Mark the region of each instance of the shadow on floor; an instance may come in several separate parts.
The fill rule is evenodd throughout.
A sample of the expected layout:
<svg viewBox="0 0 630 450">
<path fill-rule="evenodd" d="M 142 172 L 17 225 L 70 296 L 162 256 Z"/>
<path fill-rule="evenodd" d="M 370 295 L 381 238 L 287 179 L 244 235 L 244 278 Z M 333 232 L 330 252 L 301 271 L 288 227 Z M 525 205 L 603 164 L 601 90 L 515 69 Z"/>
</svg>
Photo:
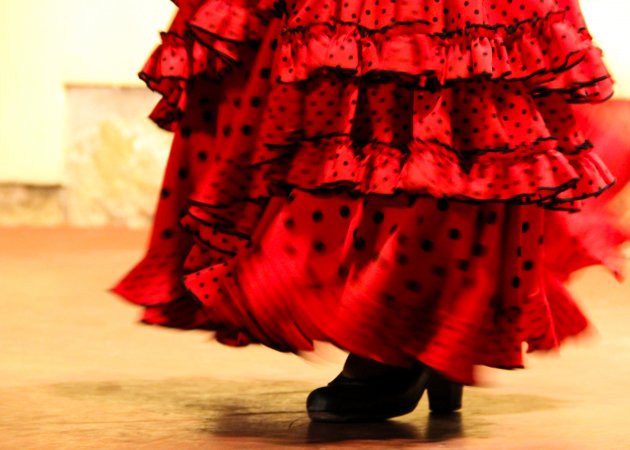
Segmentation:
<svg viewBox="0 0 630 450">
<path fill-rule="evenodd" d="M 394 420 L 375 424 L 316 424 L 309 421 L 305 412 L 305 399 L 309 391 L 315 387 L 304 382 L 288 381 L 253 381 L 249 382 L 191 378 L 144 381 L 63 383 L 44 387 L 43 391 L 61 404 L 60 411 L 71 410 L 73 414 L 65 414 L 64 419 L 83 417 L 81 409 L 99 410 L 99 420 L 106 422 L 113 420 L 134 422 L 134 427 L 138 433 L 143 433 L 143 427 L 154 436 L 162 431 L 183 436 L 187 433 L 198 439 L 205 437 L 216 439 L 227 438 L 253 440 L 281 445 L 314 444 L 353 441 L 374 441 L 396 443 L 442 442 L 467 436 L 486 437 L 488 426 L 493 424 L 492 416 L 554 409 L 561 403 L 550 397 L 518 395 L 498 395 L 481 388 L 467 389 L 463 413 L 443 416 L 429 414 L 424 398 L 415 413 Z M 148 417 L 145 424 L 141 418 Z"/>
</svg>

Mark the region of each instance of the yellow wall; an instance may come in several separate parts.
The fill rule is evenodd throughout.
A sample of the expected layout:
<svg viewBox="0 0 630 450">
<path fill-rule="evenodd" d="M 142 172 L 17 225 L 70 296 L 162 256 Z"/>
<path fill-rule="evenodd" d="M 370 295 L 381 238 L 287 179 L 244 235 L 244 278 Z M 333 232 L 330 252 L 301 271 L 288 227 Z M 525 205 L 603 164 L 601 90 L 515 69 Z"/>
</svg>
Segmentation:
<svg viewBox="0 0 630 450">
<path fill-rule="evenodd" d="M 63 8 L 72 13 L 67 15 L 61 36 L 64 81 L 71 83 L 128 84 L 141 84 L 136 75 L 148 54 L 159 40 L 158 32 L 166 28 L 175 6 L 169 0 L 108 0 L 104 2 L 80 0 L 55 0 L 54 4 L 64 4 Z"/>
<path fill-rule="evenodd" d="M 14 182 L 40 184 L 63 183 L 64 143 L 64 86 L 69 84 L 137 85 L 136 73 L 158 40 L 158 31 L 165 28 L 174 9 L 173 4 L 166 0 L 109 0 L 101 2 L 85 0 L 2 0 L 0 4 L 0 160 L 0 182 Z M 616 0 L 583 0 L 582 4 L 592 33 L 605 50 L 609 66 L 617 81 L 618 98 L 630 96 L 630 62 L 626 55 L 626 42 L 630 41 L 630 29 L 625 22 L 630 13 L 630 4 Z"/>
<path fill-rule="evenodd" d="M 13 182 L 39 184 L 57 184 L 63 182 L 65 117 L 64 86 L 69 83 L 130 85 L 137 83 L 136 74 L 147 55 L 158 40 L 158 31 L 167 25 L 174 6 L 166 0 L 109 0 L 102 2 L 79 0 L 34 0 L 4 1 L 0 2 L 0 183 Z"/>
<path fill-rule="evenodd" d="M 18 181 L 48 183 L 58 181 L 61 176 L 64 100 L 60 61 L 55 56 L 55 46 L 51 45 L 56 39 L 53 26 L 57 20 L 54 2 L 37 1 L 21 2 L 2 2 L 0 9 L 0 54 L 2 58 L 0 93 L 0 122 L 2 129 L 0 136 L 0 181 Z"/>
<path fill-rule="evenodd" d="M 630 3 L 625 0 L 581 0 L 580 4 L 590 32 L 593 36 L 595 43 L 603 49 L 606 63 L 616 83 L 615 94 L 616 99 L 630 99 L 630 58 L 628 58 L 628 42 L 630 42 L 630 27 L 627 22 L 630 15 Z"/>
</svg>

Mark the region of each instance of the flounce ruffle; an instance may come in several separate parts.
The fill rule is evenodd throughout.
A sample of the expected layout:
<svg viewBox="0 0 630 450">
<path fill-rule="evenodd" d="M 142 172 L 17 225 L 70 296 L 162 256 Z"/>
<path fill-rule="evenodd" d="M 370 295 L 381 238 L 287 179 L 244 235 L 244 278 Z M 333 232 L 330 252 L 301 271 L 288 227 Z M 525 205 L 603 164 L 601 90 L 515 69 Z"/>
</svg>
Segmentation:
<svg viewBox="0 0 630 450">
<path fill-rule="evenodd" d="M 449 33 L 432 33 L 434 26 L 419 22 L 399 22 L 391 26 L 375 30 L 367 30 L 356 23 L 314 23 L 284 30 L 275 62 L 278 68 L 277 81 L 285 84 L 317 77 L 321 71 L 335 71 L 353 76 L 377 78 L 384 75 L 387 80 L 394 76 L 414 87 L 433 89 L 438 85 L 447 85 L 453 81 L 478 77 L 509 80 L 527 80 L 531 93 L 545 93 L 551 91 L 563 91 L 572 102 L 601 101 L 611 96 L 612 81 L 601 59 L 601 51 L 593 45 L 588 33 L 565 21 L 565 12 L 553 12 L 542 18 L 531 19 L 509 27 L 474 27 Z"/>
<path fill-rule="evenodd" d="M 373 29 L 364 27 L 365 17 L 346 22 L 341 15 L 333 16 L 327 3 L 315 3 L 304 8 L 310 14 L 301 21 L 299 12 L 284 18 L 282 31 L 275 41 L 274 80 L 283 83 L 300 82 L 318 77 L 320 73 L 332 71 L 337 74 L 368 78 L 372 81 L 394 81 L 418 88 L 432 90 L 457 80 L 479 77 L 526 81 L 531 95 L 545 95 L 551 92 L 560 92 L 571 102 L 589 102 L 602 101 L 612 96 L 612 80 L 601 60 L 601 50 L 594 46 L 588 32 L 573 20 L 567 20 L 568 12 L 552 10 L 543 17 L 534 17 L 511 24 L 491 26 L 471 23 L 460 29 L 438 32 L 436 25 L 422 19 L 412 20 L 408 14 L 399 13 L 394 17 L 383 17 L 381 22 L 389 25 Z M 161 127 L 172 130 L 185 108 L 187 83 L 195 76 L 204 75 L 217 80 L 243 59 L 243 55 L 257 46 L 271 20 L 283 17 L 284 4 L 279 1 L 263 0 L 258 2 L 215 0 L 176 1 L 180 8 L 168 32 L 162 34 L 162 43 L 150 57 L 139 76 L 164 97 L 150 115 Z M 370 19 L 372 24 L 380 20 L 374 14 Z"/>
<path fill-rule="evenodd" d="M 255 51 L 256 43 L 260 41 L 271 20 L 275 17 L 281 17 L 281 3 L 264 0 L 254 3 L 244 0 L 237 1 L 217 0 L 182 0 L 173 2 L 180 7 L 168 31 L 161 33 L 161 44 L 154 50 L 139 74 L 140 78 L 147 83 L 149 88 L 161 94 L 162 98 L 151 113 L 149 117 L 165 130 L 173 131 L 183 115 L 187 102 L 187 89 L 193 77 L 202 76 L 219 80 L 243 59 L 244 55 Z"/>
<path fill-rule="evenodd" d="M 599 193 L 615 182 L 614 178 L 595 153 L 568 155 L 552 149 L 526 157 L 510 155 L 499 155 L 487 154 L 464 167 L 453 153 L 438 146 L 424 143 L 412 145 L 408 155 L 390 146 L 378 143 L 371 143 L 359 149 L 346 137 L 335 137 L 314 142 L 304 141 L 297 152 L 289 158 L 280 158 L 270 163 L 273 167 L 265 171 L 264 177 L 283 185 L 309 191 L 337 190 L 341 189 L 380 195 L 392 195 L 403 192 L 412 194 L 454 198 L 465 201 L 511 201 L 519 203 L 543 203 L 552 208 L 577 209 L 576 201 Z"/>
<path fill-rule="evenodd" d="M 528 342 L 529 351 L 555 348 L 567 337 L 580 333 L 588 323 L 556 279 L 554 261 L 541 257 L 543 237 L 551 239 L 556 227 L 551 226 L 542 233 L 538 219 L 544 214 L 535 208 L 507 213 L 508 205 L 485 205 L 479 208 L 421 198 L 411 209 L 391 207 L 397 202 L 373 198 L 367 210 L 361 200 L 337 195 L 328 199 L 298 192 L 290 205 L 278 198 L 257 225 L 254 247 L 245 244 L 249 239 L 234 235 L 234 242 L 225 241 L 228 234 L 216 235 L 211 246 L 208 241 L 227 221 L 206 222 L 190 215 L 182 222 L 193 227 L 195 235 L 204 237 L 188 256 L 185 284 L 193 295 L 161 303 L 151 301 L 152 280 L 141 275 L 155 274 L 154 261 L 145 261 L 115 291 L 146 306 L 143 317 L 145 323 L 177 328 L 214 330 L 219 342 L 236 346 L 259 342 L 282 351 L 312 351 L 314 340 L 331 341 L 347 350 L 376 357 L 396 365 L 411 356 L 463 382 L 472 383 L 472 365 L 483 364 L 498 367 L 519 367 L 523 365 L 521 342 Z M 321 236 L 301 234 L 295 222 L 309 222 L 313 211 L 323 211 L 322 228 L 331 219 L 335 224 Z M 460 224 L 477 223 L 478 231 L 466 230 L 454 240 L 452 232 Z M 407 232 L 432 223 L 419 241 Z M 544 212 L 548 226 L 565 218 Z M 395 269 L 400 276 L 383 278 L 378 274 Z M 317 270 L 312 272 L 310 260 L 323 259 Z M 437 252 L 440 246 L 452 246 L 451 251 Z M 496 227 L 504 227 L 509 233 L 493 232 Z M 419 251 L 405 251 L 419 243 Z M 570 233 L 559 236 L 569 242 Z M 229 253 L 235 249 L 241 259 Z M 449 217 L 442 224 L 439 217 Z M 362 215 L 366 220 L 355 220 Z"/>
<path fill-rule="evenodd" d="M 433 92 L 423 92 L 394 84 L 374 84 L 353 80 L 318 79 L 310 81 L 305 90 L 295 84 L 274 86 L 269 97 L 267 110 L 258 134 L 259 140 L 251 161 L 259 175 L 254 185 L 265 188 L 265 181 L 311 191 L 340 189 L 361 194 L 391 195 L 401 192 L 476 201 L 512 201 L 522 203 L 541 203 L 548 207 L 574 210 L 580 208 L 579 199 L 598 194 L 615 183 L 614 177 L 592 151 L 592 145 L 583 135 L 573 117 L 571 107 L 559 92 L 540 98 L 532 97 L 523 82 L 489 81 L 461 81 L 450 88 Z M 250 195 L 255 198 L 264 197 L 268 193 L 259 191 Z"/>
</svg>

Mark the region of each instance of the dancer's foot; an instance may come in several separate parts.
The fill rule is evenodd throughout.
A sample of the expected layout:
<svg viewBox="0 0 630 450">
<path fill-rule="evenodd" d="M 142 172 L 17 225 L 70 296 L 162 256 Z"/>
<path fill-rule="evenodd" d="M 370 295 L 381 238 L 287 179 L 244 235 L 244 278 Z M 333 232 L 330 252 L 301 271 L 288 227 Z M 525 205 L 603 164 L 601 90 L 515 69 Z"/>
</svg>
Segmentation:
<svg viewBox="0 0 630 450">
<path fill-rule="evenodd" d="M 461 407 L 462 386 L 447 380 L 429 369 L 418 364 L 409 369 L 387 365 L 351 354 L 346 361 L 342 373 L 327 385 L 311 392 L 307 400 L 307 410 L 311 420 L 319 422 L 371 422 L 380 421 L 410 413 L 415 409 L 425 389 L 429 388 L 430 406 L 432 411 L 442 413 L 455 411 Z"/>
<path fill-rule="evenodd" d="M 344 377 L 355 380 L 361 380 L 365 381 L 380 378 L 399 375 L 407 372 L 411 369 L 395 366 L 387 365 L 371 359 L 361 357 L 354 354 L 349 354 L 345 362 L 341 375 Z"/>
</svg>

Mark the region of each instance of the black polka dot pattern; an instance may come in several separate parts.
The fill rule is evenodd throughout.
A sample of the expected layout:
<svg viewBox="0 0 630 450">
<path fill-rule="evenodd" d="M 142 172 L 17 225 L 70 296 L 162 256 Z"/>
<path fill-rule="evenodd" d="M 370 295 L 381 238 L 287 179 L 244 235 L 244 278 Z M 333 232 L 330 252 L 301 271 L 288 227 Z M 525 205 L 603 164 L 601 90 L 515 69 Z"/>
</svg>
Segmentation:
<svg viewBox="0 0 630 450">
<path fill-rule="evenodd" d="M 223 81 L 225 75 L 272 88 L 268 98 L 259 92 L 239 92 L 229 100 L 238 111 L 248 108 L 264 110 L 257 123 L 223 124 L 220 131 L 228 138 L 237 129 L 243 137 L 256 138 L 259 125 L 261 144 L 251 160 L 269 169 L 259 177 L 310 189 L 344 186 L 363 192 L 390 193 L 405 189 L 476 199 L 534 203 L 547 202 L 563 209 L 579 209 L 579 199 L 597 194 L 611 185 L 614 179 L 601 163 L 590 156 L 589 144 L 574 121 L 569 103 L 603 100 L 610 94 L 610 79 L 597 50 L 589 40 L 577 1 L 568 0 L 561 5 L 555 0 L 522 0 L 506 3 L 489 0 L 475 0 L 446 5 L 440 0 L 419 7 L 411 2 L 391 4 L 344 2 L 334 7 L 326 2 L 317 5 L 261 0 L 247 10 L 242 5 L 221 0 L 209 0 L 193 3 L 183 2 L 175 20 L 142 72 L 142 78 L 165 98 L 151 115 L 159 124 L 173 130 L 189 102 L 184 94 L 191 67 Z M 200 97 L 201 121 L 215 127 L 216 113 L 211 107 L 220 93 Z M 301 36 L 306 28 L 310 38 L 331 44 L 305 45 Z M 181 138 L 190 138 L 193 126 L 181 126 Z M 255 69 L 242 63 L 258 57 Z M 286 144 L 288 157 L 280 157 L 279 149 Z M 421 178 L 412 167 L 424 167 Z M 239 44 L 260 42 L 260 47 Z M 284 16 L 284 21 L 267 18 Z"/>
<path fill-rule="evenodd" d="M 309 190 L 346 188 L 364 193 L 391 195 L 402 190 L 427 192 L 443 198 L 445 194 L 468 199 L 556 205 L 560 200 L 562 208 L 580 208 L 570 200 L 595 195 L 611 185 L 613 178 L 609 171 L 591 155 L 592 145 L 586 140 L 573 117 L 569 103 L 558 92 L 542 97 L 534 96 L 527 83 L 520 81 L 506 82 L 477 79 L 454 82 L 450 87 L 434 92 L 415 89 L 392 82 L 374 83 L 330 76 L 306 81 L 306 85 L 277 83 L 272 89 L 260 133 L 265 145 L 259 147 L 252 160 L 264 170 L 264 177 L 274 182 L 285 183 Z M 442 198 L 437 209 L 448 209 L 448 199 Z"/>
<path fill-rule="evenodd" d="M 308 317 L 322 319 L 297 325 L 295 336 L 288 331 L 282 336 L 288 343 L 303 339 L 303 327 L 320 327 L 335 336 L 336 344 L 375 348 L 380 354 L 395 358 L 396 349 L 424 348 L 423 357 L 447 372 L 465 378 L 475 363 L 514 368 L 522 363 L 521 342 L 528 342 L 532 348 L 551 348 L 559 334 L 571 333 L 585 324 L 583 316 L 563 297 L 552 296 L 572 319 L 572 325 L 565 329 L 564 323 L 548 315 L 549 287 L 543 287 L 540 275 L 542 252 L 537 242 L 544 223 L 544 210 L 535 206 L 479 206 L 450 201 L 448 209 L 438 208 L 439 201 L 421 198 L 412 203 L 392 202 L 386 198 L 355 199 L 344 196 L 319 196 L 298 191 L 279 211 L 273 223 L 267 227 L 261 250 L 238 264 L 240 288 L 256 297 L 256 303 L 266 310 L 280 306 L 276 291 L 298 292 Z M 216 298 L 216 292 L 208 290 L 210 273 L 205 277 L 203 271 L 199 281 L 195 275 L 187 276 L 187 284 L 198 298 Z M 444 314 L 441 309 L 463 311 L 467 314 Z M 474 346 L 465 345 L 474 336 L 481 336 Z M 384 326 L 398 331 L 392 335 L 384 332 Z M 347 306 L 338 310 L 333 306 L 339 302 Z M 266 326 L 277 331 L 272 319 Z M 309 300 L 308 290 L 313 290 L 313 300 Z M 269 273 L 274 273 L 273 283 L 269 282 Z M 303 249 L 297 242 L 309 243 Z M 530 226 L 523 231 L 525 221 Z"/>
<path fill-rule="evenodd" d="M 393 365 L 416 358 L 453 378 L 471 383 L 473 366 L 522 367 L 523 342 L 530 350 L 549 349 L 586 328 L 586 320 L 560 283 L 575 266 L 593 259 L 579 240 L 567 247 L 579 255 L 570 263 L 550 265 L 548 257 L 568 230 L 558 216 L 539 207 L 579 210 L 581 199 L 597 194 L 612 183 L 612 176 L 595 156 L 573 116 L 571 103 L 600 101 L 610 94 L 610 79 L 586 30 L 576 2 L 554 0 L 385 2 L 378 0 L 331 3 L 262 0 L 247 4 L 217 0 L 181 0 L 175 20 L 140 75 L 150 87 L 164 96 L 150 117 L 175 135 L 147 255 L 117 286 L 115 291 L 145 308 L 142 321 L 156 325 L 214 330 L 218 341 L 237 346 L 260 342 L 282 351 L 309 351 L 315 340 L 330 340 L 341 347 L 377 355 Z"/>
</svg>

